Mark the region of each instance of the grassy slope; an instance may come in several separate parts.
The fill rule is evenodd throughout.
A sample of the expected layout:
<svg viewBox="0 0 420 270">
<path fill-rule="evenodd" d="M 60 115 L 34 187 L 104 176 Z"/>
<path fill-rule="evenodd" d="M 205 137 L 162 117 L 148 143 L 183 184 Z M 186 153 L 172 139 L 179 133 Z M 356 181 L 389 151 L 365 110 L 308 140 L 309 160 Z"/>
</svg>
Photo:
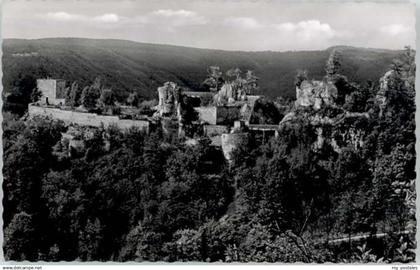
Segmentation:
<svg viewBox="0 0 420 270">
<path fill-rule="evenodd" d="M 156 88 L 164 82 L 170 80 L 192 88 L 197 89 L 206 76 L 206 68 L 210 65 L 218 65 L 225 69 L 237 66 L 243 70 L 253 69 L 260 78 L 260 93 L 269 96 L 294 96 L 294 78 L 297 69 L 308 69 L 310 77 L 321 78 L 324 74 L 324 67 L 331 48 L 323 51 L 271 52 L 239 52 L 201 49 L 164 45 L 148 44 L 122 40 L 102 40 L 67 38 L 32 40 L 8 39 L 3 41 L 3 83 L 6 92 L 10 90 L 13 82 L 19 74 L 32 74 L 38 77 L 52 77 L 63 78 L 70 81 L 77 80 L 83 85 L 90 83 L 96 76 L 101 75 L 119 96 L 123 96 L 132 91 L 137 91 L 143 96 L 148 98 L 156 96 Z M 367 80 L 377 80 L 388 68 L 392 60 L 400 52 L 387 50 L 367 49 L 348 47 L 339 47 L 342 52 L 342 73 L 357 82 L 363 82 Z M 13 57 L 12 53 L 23 53 L 26 52 L 37 52 L 38 56 L 24 57 Z"/>
</svg>

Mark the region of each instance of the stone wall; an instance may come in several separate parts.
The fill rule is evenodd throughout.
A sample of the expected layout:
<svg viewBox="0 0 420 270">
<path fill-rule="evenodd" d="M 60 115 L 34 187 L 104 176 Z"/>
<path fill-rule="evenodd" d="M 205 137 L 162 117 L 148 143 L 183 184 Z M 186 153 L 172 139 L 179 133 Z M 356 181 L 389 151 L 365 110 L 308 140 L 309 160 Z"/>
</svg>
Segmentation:
<svg viewBox="0 0 420 270">
<path fill-rule="evenodd" d="M 37 106 L 30 103 L 28 107 L 28 112 L 30 117 L 37 116 L 45 116 L 60 120 L 62 120 L 66 125 L 72 124 L 76 124 L 82 126 L 100 127 L 102 124 L 104 127 L 108 127 L 114 125 L 121 129 L 127 129 L 132 127 L 136 127 L 146 132 L 149 132 L 149 122 L 145 120 L 135 120 L 121 119 L 117 116 L 111 116 L 99 115 L 94 113 L 76 112 L 77 111 L 64 110 L 56 108 Z"/>
<path fill-rule="evenodd" d="M 205 125 L 204 128 L 204 132 L 206 135 L 207 136 L 211 137 L 223 134 L 223 133 L 227 133 L 229 132 L 229 128 L 227 126 L 221 125 Z"/>
<path fill-rule="evenodd" d="M 169 117 L 162 117 L 160 121 L 163 132 L 163 133 L 168 135 L 171 134 L 179 134 L 180 130 L 179 131 L 180 126 L 178 121 L 173 121 L 175 120 Z"/>
<path fill-rule="evenodd" d="M 227 134 L 222 134 L 221 139 L 221 141 L 223 153 L 225 157 L 228 161 L 232 161 L 233 155 L 232 157 L 233 152 L 239 145 L 243 143 L 247 143 L 249 139 L 249 134 L 247 133 L 229 133 Z"/>
<path fill-rule="evenodd" d="M 176 83 L 172 82 L 166 82 L 163 86 L 159 87 L 158 86 L 158 90 L 159 102 L 157 107 L 160 116 L 169 115 L 174 114 L 176 109 L 177 109 L 180 98 L 180 91 L 181 91 L 179 87 Z"/>
<path fill-rule="evenodd" d="M 61 79 L 57 79 L 59 80 L 56 80 L 56 97 L 54 97 L 58 100 L 63 100 L 63 105 L 65 101 L 66 91 L 66 81 Z"/>
<path fill-rule="evenodd" d="M 42 103 L 47 104 L 59 105 L 60 104 L 64 105 L 65 103 L 65 81 L 63 80 L 49 79 L 37 79 L 37 86 L 38 90 L 42 93 L 41 100 Z"/>
<path fill-rule="evenodd" d="M 119 106 L 120 114 L 123 115 L 128 115 L 133 116 L 131 115 L 136 115 L 140 114 L 140 109 L 136 107 L 132 106 Z"/>
<path fill-rule="evenodd" d="M 225 133 L 229 133 L 229 127 L 224 125 L 205 125 L 203 126 L 204 134 L 208 137 L 209 137 L 212 142 L 212 145 L 220 147 L 221 145 L 221 135 Z"/>
<path fill-rule="evenodd" d="M 211 107 L 199 107 L 193 108 L 198 112 L 198 116 L 200 120 L 201 121 L 207 123 L 211 125 L 216 125 L 217 123 L 217 107 L 213 106 Z"/>
<path fill-rule="evenodd" d="M 200 121 L 204 122 L 211 125 L 231 125 L 237 120 L 241 119 L 240 106 L 210 106 L 208 107 L 199 107 L 193 108 L 198 112 Z"/>
</svg>

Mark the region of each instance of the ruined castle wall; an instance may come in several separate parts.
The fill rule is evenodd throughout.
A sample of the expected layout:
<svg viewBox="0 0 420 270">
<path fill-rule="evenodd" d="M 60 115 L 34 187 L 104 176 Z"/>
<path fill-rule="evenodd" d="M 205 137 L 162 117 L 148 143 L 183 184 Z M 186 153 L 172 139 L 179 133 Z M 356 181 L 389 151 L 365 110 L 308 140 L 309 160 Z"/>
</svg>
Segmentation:
<svg viewBox="0 0 420 270">
<path fill-rule="evenodd" d="M 120 109 L 120 114 L 125 115 L 133 115 L 140 114 L 140 109 L 136 107 L 130 106 L 121 106 L 119 107 Z"/>
<path fill-rule="evenodd" d="M 228 133 L 229 131 L 228 127 L 223 125 L 205 125 L 204 128 L 204 132 L 207 136 L 211 137 L 223 134 L 224 133 Z"/>
<path fill-rule="evenodd" d="M 217 123 L 217 107 L 213 106 L 209 107 L 199 107 L 193 108 L 198 112 L 200 121 L 206 122 L 207 123 L 211 125 L 216 125 Z"/>
<path fill-rule="evenodd" d="M 42 93 L 41 102 L 46 103 L 48 97 L 48 103 L 56 105 L 65 103 L 65 82 L 64 80 L 46 79 L 37 79 L 37 86 L 38 90 Z"/>
<path fill-rule="evenodd" d="M 237 120 L 241 118 L 240 107 L 238 106 L 211 106 L 207 107 L 201 107 L 193 108 L 198 112 L 200 120 L 207 123 L 211 125 L 231 125 Z"/>
<path fill-rule="evenodd" d="M 66 81 L 64 80 L 56 80 L 56 97 L 54 97 L 58 100 L 65 100 L 66 92 Z"/>
<path fill-rule="evenodd" d="M 37 86 L 38 90 L 42 93 L 41 101 L 44 103 L 46 103 L 46 98 L 48 98 L 48 102 L 54 104 L 56 94 L 55 91 L 56 87 L 56 83 L 55 80 L 48 80 L 38 79 L 37 82 Z"/>
<path fill-rule="evenodd" d="M 179 123 L 178 121 L 174 121 L 172 118 L 168 117 L 162 117 L 160 122 L 164 134 L 177 134 L 179 130 Z"/>
<path fill-rule="evenodd" d="M 230 133 L 226 134 L 222 134 L 221 139 L 221 141 L 223 153 L 225 157 L 228 161 L 231 161 L 233 157 L 232 155 L 234 150 L 238 148 L 237 147 L 243 143 L 247 143 L 249 139 L 249 134 L 247 133 Z"/>
<path fill-rule="evenodd" d="M 136 127 L 143 130 L 148 133 L 149 129 L 149 122 L 144 120 L 135 120 L 121 119 L 117 116 L 108 116 L 91 113 L 80 112 L 64 110 L 56 108 L 45 107 L 37 106 L 30 104 L 28 108 L 28 112 L 31 117 L 36 116 L 48 116 L 55 119 L 62 120 L 66 124 L 76 124 L 82 126 L 100 127 L 102 125 L 105 127 L 109 127 L 110 125 L 114 125 L 121 129 L 127 129 L 132 127 Z"/>
</svg>

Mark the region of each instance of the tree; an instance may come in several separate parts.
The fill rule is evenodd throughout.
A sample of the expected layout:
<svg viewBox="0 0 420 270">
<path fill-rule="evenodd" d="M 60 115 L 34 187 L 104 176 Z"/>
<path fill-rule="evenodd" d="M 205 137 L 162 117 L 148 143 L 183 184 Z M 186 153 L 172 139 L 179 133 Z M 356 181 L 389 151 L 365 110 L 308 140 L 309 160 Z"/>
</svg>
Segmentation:
<svg viewBox="0 0 420 270">
<path fill-rule="evenodd" d="M 363 203 L 367 200 L 357 193 L 353 191 L 346 191 L 342 193 L 341 200 L 335 209 L 337 218 L 337 224 L 343 229 L 339 230 L 343 233 L 347 233 L 348 237 L 349 250 L 353 249 L 352 248 L 352 238 L 353 234 L 357 232 L 359 223 L 362 219 L 360 215 L 363 211 Z"/>
<path fill-rule="evenodd" d="M 100 100 L 101 103 L 106 106 L 113 106 L 115 101 L 115 97 L 112 90 L 110 89 L 103 89 L 101 93 Z"/>
<path fill-rule="evenodd" d="M 375 163 L 373 182 L 374 186 L 372 191 L 373 197 L 373 208 L 372 212 L 375 219 L 386 219 L 394 227 L 396 231 L 405 229 L 406 224 L 410 221 L 409 217 L 409 206 L 405 200 L 410 188 L 412 182 L 415 178 L 415 155 L 411 146 L 404 146 L 397 144 L 393 149 L 390 154 L 378 157 Z"/>
<path fill-rule="evenodd" d="M 229 247 L 226 253 L 228 261 L 253 262 L 280 262 L 284 263 L 301 261 L 299 262 L 311 262 L 316 260 L 309 253 L 314 250 L 309 251 L 304 245 L 296 236 L 291 233 L 294 237 L 292 242 L 289 236 L 288 238 L 285 233 L 277 236 L 270 233 L 268 229 L 260 224 L 256 223 L 251 225 L 245 237 L 238 247 Z"/>
<path fill-rule="evenodd" d="M 230 81 L 234 81 L 240 79 L 242 71 L 238 68 L 233 68 L 226 71 L 226 75 L 229 79 Z"/>
<path fill-rule="evenodd" d="M 126 101 L 128 105 L 132 106 L 137 107 L 139 103 L 139 97 L 137 93 L 130 93 L 130 94 L 127 99 L 127 101 Z"/>
<path fill-rule="evenodd" d="M 162 234 L 155 232 L 150 228 L 145 227 L 145 225 L 140 222 L 132 228 L 125 238 L 125 242 L 123 248 L 120 253 L 120 259 L 123 261 L 155 261 L 162 260 L 163 255 L 162 240 Z"/>
<path fill-rule="evenodd" d="M 414 90 L 415 70 L 416 70 L 415 59 L 415 51 L 408 46 L 404 47 L 404 51 L 398 58 L 394 59 L 391 68 L 393 70 L 399 74 L 406 79 L 407 84 L 410 86 L 410 90 Z"/>
<path fill-rule="evenodd" d="M 101 94 L 99 99 L 99 103 L 103 110 L 103 113 L 111 111 L 111 114 L 113 114 L 113 110 L 112 112 L 113 107 L 115 104 L 115 97 L 113 91 L 110 89 L 102 89 Z"/>
<path fill-rule="evenodd" d="M 99 75 L 98 77 L 96 77 L 92 85 L 91 84 L 92 88 L 99 90 L 101 90 L 103 88 L 102 79 Z"/>
<path fill-rule="evenodd" d="M 301 83 L 306 80 L 308 80 L 308 74 L 307 70 L 298 70 L 295 78 L 295 85 L 298 87 L 300 87 Z"/>
<path fill-rule="evenodd" d="M 37 88 L 36 79 L 31 75 L 25 75 L 19 74 L 18 78 L 14 81 L 12 89 L 8 95 L 5 101 L 5 108 L 9 110 L 14 113 L 21 115 L 27 110 L 27 107 L 30 102 L 35 101 L 38 96 L 39 98 L 39 93 L 37 93 Z"/>
<path fill-rule="evenodd" d="M 95 129 L 91 137 L 89 139 L 85 140 L 85 145 L 86 151 L 85 156 L 85 160 L 89 162 L 89 161 L 93 161 L 99 157 L 103 154 L 104 154 L 104 130 L 100 129 Z"/>
<path fill-rule="evenodd" d="M 216 92 L 220 90 L 220 88 L 224 82 L 222 76 L 223 74 L 219 66 L 209 66 L 207 70 L 208 76 L 203 83 L 205 85 L 212 91 Z"/>
<path fill-rule="evenodd" d="M 67 95 L 66 96 L 66 104 L 72 107 L 76 107 L 80 105 L 81 101 L 82 89 L 81 89 L 76 81 L 74 81 L 69 89 L 69 91 Z"/>
<path fill-rule="evenodd" d="M 244 89 L 246 94 L 253 94 L 259 89 L 258 85 L 258 81 L 259 79 L 254 73 L 252 70 L 248 70 L 246 73 L 244 81 L 243 86 Z"/>
<path fill-rule="evenodd" d="M 220 152 L 215 150 L 210 144 L 209 139 L 195 146 L 182 148 L 174 152 L 168 159 L 165 167 L 166 177 L 166 181 L 161 184 L 161 200 L 159 214 L 162 223 L 166 224 L 167 230 L 173 233 L 179 229 L 188 228 L 197 228 L 200 223 L 210 218 L 220 217 L 225 210 L 231 199 L 232 193 L 230 182 L 226 175 L 220 173 L 221 167 L 220 162 L 222 162 Z"/>
<path fill-rule="evenodd" d="M 168 249 L 169 256 L 172 257 L 176 261 L 203 261 L 202 254 L 202 236 L 199 231 L 195 230 L 187 229 L 179 230 L 175 232 L 173 236 L 174 240 L 170 243 L 173 245 L 167 245 L 166 249 Z"/>
<path fill-rule="evenodd" d="M 415 67 L 414 56 L 407 48 L 405 53 L 397 59 L 398 65 L 393 67 L 387 79 L 387 86 L 384 92 L 385 100 L 385 106 L 382 108 L 384 117 L 380 117 L 378 127 L 380 132 L 379 139 L 384 144 L 381 144 L 384 154 L 389 154 L 393 146 L 398 144 L 407 145 L 415 141 L 415 114 L 416 108 L 415 104 L 414 81 L 415 74 L 414 73 Z"/>
<path fill-rule="evenodd" d="M 31 102 L 34 102 L 32 103 L 39 101 L 42 96 L 42 92 L 37 89 L 39 88 L 35 88 L 32 93 L 31 96 Z"/>
<path fill-rule="evenodd" d="M 255 124 L 274 124 L 274 125 L 279 123 L 282 117 L 278 109 L 273 102 L 267 99 L 260 99 L 255 102 L 253 110 L 251 115 L 250 122 L 250 123 Z"/>
<path fill-rule="evenodd" d="M 95 109 L 97 107 L 97 103 L 98 99 L 100 96 L 100 92 L 98 89 L 91 86 L 90 87 L 88 86 L 83 89 L 81 97 L 81 102 L 84 107 L 90 111 Z"/>
<path fill-rule="evenodd" d="M 37 260 L 37 248 L 40 244 L 35 241 L 35 231 L 32 216 L 24 212 L 20 212 L 15 215 L 9 225 L 6 227 L 4 232 L 5 236 L 5 245 L 4 243 L 5 258 L 8 260 L 14 260 L 19 261 L 26 260 L 33 261 Z"/>
<path fill-rule="evenodd" d="M 340 55 L 338 51 L 334 49 L 335 50 L 332 50 L 326 64 L 325 70 L 328 76 L 330 77 L 337 74 L 341 66 L 340 59 Z"/>
<path fill-rule="evenodd" d="M 125 238 L 124 244 L 120 252 L 119 259 L 122 261 L 130 261 L 135 260 L 136 256 L 137 249 L 139 244 L 142 239 L 142 237 L 144 234 L 143 228 L 141 223 L 140 223 L 132 229 L 130 231 Z"/>
<path fill-rule="evenodd" d="M 99 260 L 101 259 L 100 255 L 101 255 L 100 249 L 104 246 L 101 245 L 101 239 L 103 238 L 102 233 L 102 228 L 100 220 L 96 217 L 94 220 L 88 219 L 84 230 L 80 231 L 79 240 L 79 251 L 78 253 L 81 259 L 86 261 Z"/>
<path fill-rule="evenodd" d="M 96 109 L 99 99 L 100 98 L 103 91 L 102 80 L 100 77 L 96 77 L 94 81 L 91 86 L 86 86 L 83 90 L 81 96 L 81 103 L 86 109 L 90 111 Z M 107 95 L 109 98 L 108 94 Z"/>
<path fill-rule="evenodd" d="M 371 104 L 369 104 L 374 98 L 374 97 L 376 93 L 373 85 L 371 84 L 366 86 L 364 86 L 360 87 L 346 96 L 345 98 L 345 102 L 343 105 L 343 109 L 353 112 L 363 112 L 367 111 L 371 108 Z"/>
<path fill-rule="evenodd" d="M 6 194 L 3 202 L 5 206 L 5 210 L 3 216 L 5 224 L 8 224 L 13 215 L 20 212 L 25 212 L 29 214 L 39 213 L 44 204 L 39 200 L 42 175 L 54 164 L 55 160 L 51 152 L 52 148 L 61 137 L 61 133 L 64 129 L 62 123 L 55 121 L 35 118 L 26 123 L 25 128 L 18 137 L 16 143 L 12 144 L 4 152 L 4 161 L 5 167 L 3 173 L 4 177 L 3 188 Z"/>
<path fill-rule="evenodd" d="M 181 114 L 181 121 L 184 131 L 185 131 L 187 136 L 191 137 L 197 132 L 194 128 L 193 122 L 197 120 L 198 120 L 198 113 L 194 109 L 189 98 L 187 97 L 182 97 L 181 102 L 180 100 Z"/>
<path fill-rule="evenodd" d="M 47 259 L 52 260 L 58 259 L 63 260 L 75 260 L 78 255 L 78 244 L 79 232 L 83 230 L 84 222 L 89 207 L 84 190 L 84 184 L 80 183 L 79 179 L 75 179 L 74 174 L 75 170 L 71 168 L 61 172 L 52 171 L 45 176 L 42 180 L 42 193 L 41 198 L 43 199 L 48 210 L 48 220 L 56 226 L 49 228 L 48 235 L 45 239 L 51 240 L 51 253 Z"/>
</svg>

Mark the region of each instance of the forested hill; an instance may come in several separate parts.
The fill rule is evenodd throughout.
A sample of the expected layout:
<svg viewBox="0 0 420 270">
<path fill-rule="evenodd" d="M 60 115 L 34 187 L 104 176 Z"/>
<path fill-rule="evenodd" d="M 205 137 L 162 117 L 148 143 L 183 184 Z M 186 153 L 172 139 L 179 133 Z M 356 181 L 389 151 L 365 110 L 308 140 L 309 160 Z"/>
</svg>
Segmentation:
<svg viewBox="0 0 420 270">
<path fill-rule="evenodd" d="M 198 89 L 206 76 L 206 67 L 212 65 L 218 65 L 224 70 L 233 67 L 238 67 L 243 70 L 250 69 L 254 70 L 256 75 L 260 77 L 260 93 L 271 97 L 280 96 L 295 96 L 294 79 L 297 69 L 307 69 L 310 77 L 318 79 L 323 76 L 325 63 L 332 48 L 323 51 L 253 52 L 227 51 L 191 48 L 185 47 L 140 43 L 122 40 L 103 40 L 72 38 L 52 38 L 34 40 L 12 39 L 3 40 L 3 83 L 5 92 L 10 92 L 14 81 L 18 78 L 19 74 L 37 77 L 43 77 L 47 76 L 61 78 L 71 81 L 77 80 L 82 84 L 90 84 L 96 76 L 101 76 L 117 95 L 123 97 L 129 92 L 136 91 L 146 98 L 154 97 L 156 88 L 164 82 L 170 80 L 193 89 Z M 341 52 L 342 74 L 348 76 L 349 80 L 362 83 L 368 80 L 377 81 L 389 67 L 390 63 L 400 51 L 347 47 L 342 46 L 337 47 Z"/>
</svg>

